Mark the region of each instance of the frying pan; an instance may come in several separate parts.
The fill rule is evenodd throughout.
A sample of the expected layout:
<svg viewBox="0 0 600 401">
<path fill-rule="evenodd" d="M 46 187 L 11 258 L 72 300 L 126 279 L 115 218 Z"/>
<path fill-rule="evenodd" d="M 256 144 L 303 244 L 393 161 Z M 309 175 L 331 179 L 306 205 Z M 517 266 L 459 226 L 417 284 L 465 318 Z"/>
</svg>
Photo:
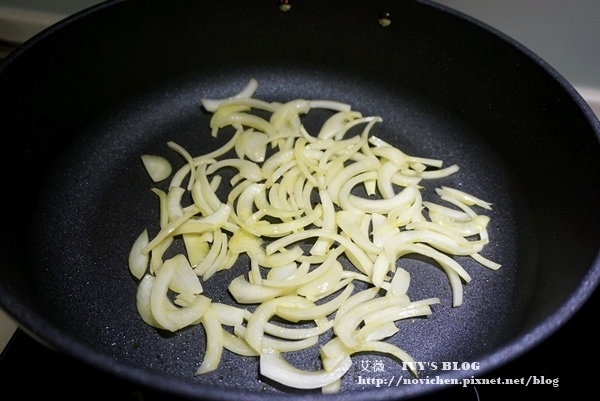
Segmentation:
<svg viewBox="0 0 600 401">
<path fill-rule="evenodd" d="M 441 301 L 431 316 L 402 323 L 400 332 L 390 340 L 424 363 L 420 375 L 453 380 L 481 376 L 532 350 L 559 328 L 587 301 L 599 282 L 600 123 L 578 93 L 546 62 L 518 43 L 482 23 L 428 1 L 292 1 L 290 10 L 282 13 L 276 1 L 145 1 L 107 1 L 50 27 L 11 53 L 0 66 L 3 231 L 0 243 L 0 304 L 28 333 L 50 347 L 115 376 L 175 395 L 195 399 L 320 399 L 320 392 L 287 390 L 259 376 L 257 360 L 225 353 L 218 371 L 202 376 L 192 376 L 204 352 L 204 333 L 200 326 L 169 334 L 159 332 L 141 321 L 134 306 L 137 284 L 126 267 L 127 254 L 137 234 L 157 221 L 156 199 L 138 157 L 144 153 L 163 154 L 175 164 L 182 162 L 165 148 L 171 139 L 197 155 L 219 145 L 225 138 L 211 139 L 207 128 L 210 115 L 200 108 L 201 97 L 223 98 L 237 93 L 252 77 L 260 82 L 256 96 L 273 102 L 299 98 L 336 100 L 352 104 L 355 110 L 384 118 L 375 133 L 408 153 L 460 165 L 460 172 L 438 183 L 458 187 L 492 202 L 489 245 L 485 256 L 503 265 L 497 272 L 464 261 L 473 281 L 465 286 L 465 303 L 452 309 L 450 287 L 441 269 L 414 258 L 405 262 L 413 277 L 411 298 L 438 296 Z M 401 364 L 384 356 L 360 354 L 343 380 L 341 392 L 327 398 L 365 400 L 410 398 L 438 391 L 447 386 L 418 384 L 381 388 L 359 382 L 360 367 L 381 358 L 388 374 L 402 374 Z M 212 278 L 207 287 L 216 300 L 231 301 L 225 286 L 245 266 L 236 266 Z M 315 353 L 296 354 L 291 361 L 301 368 L 314 368 Z M 443 362 L 456 362 L 460 370 L 433 369 Z M 377 20 L 387 12 L 392 24 L 383 27 Z"/>
</svg>

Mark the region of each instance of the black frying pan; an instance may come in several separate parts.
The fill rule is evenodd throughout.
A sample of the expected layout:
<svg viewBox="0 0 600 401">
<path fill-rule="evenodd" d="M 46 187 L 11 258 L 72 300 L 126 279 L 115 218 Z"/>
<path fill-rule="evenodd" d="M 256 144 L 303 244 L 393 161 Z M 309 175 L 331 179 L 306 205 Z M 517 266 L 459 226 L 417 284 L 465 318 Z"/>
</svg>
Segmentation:
<svg viewBox="0 0 600 401">
<path fill-rule="evenodd" d="M 406 267 L 413 270 L 413 297 L 439 296 L 442 302 L 430 317 L 406 323 L 393 341 L 424 363 L 422 376 L 458 379 L 482 376 L 533 349 L 559 328 L 585 303 L 599 282 L 600 122 L 573 88 L 545 62 L 509 38 L 473 20 L 427 1 L 293 1 L 291 11 L 281 12 L 276 1 L 117 1 L 104 3 L 57 24 L 18 48 L 0 65 L 0 109 L 3 114 L 1 144 L 3 227 L 0 245 L 0 304 L 27 332 L 52 347 L 112 375 L 179 396 L 212 399 L 248 399 L 319 398 L 319 392 L 290 392 L 259 376 L 257 360 L 225 354 L 219 371 L 198 378 L 192 375 L 205 347 L 201 326 L 166 336 L 143 323 L 135 310 L 136 283 L 126 268 L 127 253 L 139 231 L 157 221 L 156 200 L 138 157 L 145 152 L 165 154 L 175 163 L 182 161 L 165 147 L 173 139 L 196 155 L 220 144 L 207 134 L 209 115 L 200 108 L 200 97 L 226 97 L 238 92 L 252 76 L 259 81 L 258 97 L 275 102 L 304 97 L 345 101 L 364 113 L 384 117 L 376 133 L 411 154 L 439 158 L 461 167 L 460 173 L 439 183 L 457 186 L 493 202 L 489 257 L 504 266 L 496 272 L 466 262 L 474 281 L 465 287 L 465 305 L 453 310 L 448 282 L 441 270 L 414 260 Z M 384 357 L 360 354 L 344 380 L 341 393 L 330 399 L 393 399 L 428 394 L 447 386 L 419 384 L 382 388 L 359 383 L 361 365 L 382 357 L 388 374 L 403 373 L 395 361 Z M 208 287 L 216 299 L 227 300 L 226 284 L 243 266 L 212 278 Z M 312 367 L 315 354 L 298 354 L 292 361 L 301 367 Z M 431 363 L 454 362 L 465 369 L 441 371 Z M 384 28 L 377 19 L 388 12 L 392 23 Z"/>
</svg>

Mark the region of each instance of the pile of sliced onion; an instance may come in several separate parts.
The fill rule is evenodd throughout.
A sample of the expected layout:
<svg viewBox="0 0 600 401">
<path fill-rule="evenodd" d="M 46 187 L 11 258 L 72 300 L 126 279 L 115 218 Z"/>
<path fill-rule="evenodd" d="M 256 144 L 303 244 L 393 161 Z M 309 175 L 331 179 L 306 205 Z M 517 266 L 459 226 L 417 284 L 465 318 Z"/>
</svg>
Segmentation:
<svg viewBox="0 0 600 401">
<path fill-rule="evenodd" d="M 235 132 L 226 145 L 205 155 L 194 156 L 172 141 L 167 146 L 182 157 L 184 164 L 171 175 L 168 191 L 152 188 L 160 203 L 160 229 L 151 236 L 145 229 L 133 244 L 129 257 L 129 270 L 139 281 L 136 306 L 142 319 L 151 326 L 174 332 L 191 325 L 203 325 L 206 335 L 205 353 L 195 374 L 204 374 L 217 369 L 224 350 L 241 355 L 259 357 L 261 374 L 286 386 L 302 389 L 321 388 L 323 392 L 339 392 L 342 378 L 352 364 L 352 355 L 358 352 L 382 352 L 405 362 L 415 362 L 407 352 L 387 340 L 396 334 L 400 320 L 429 315 L 439 298 L 412 300 L 407 295 L 411 275 L 396 263 L 407 254 L 420 254 L 443 269 L 451 284 L 454 308 L 463 302 L 463 285 L 472 279 L 454 256 L 469 256 L 490 270 L 501 267 L 481 254 L 489 239 L 486 229 L 490 217 L 476 213 L 478 209 L 490 210 L 490 204 L 455 188 L 441 187 L 435 190 L 445 204 L 423 201 L 421 193 L 425 181 L 446 177 L 459 171 L 457 166 L 442 167 L 442 161 L 408 155 L 369 132 L 382 118 L 363 116 L 349 105 L 335 101 L 298 99 L 283 103 L 267 102 L 253 97 L 258 84 L 253 78 L 239 94 L 227 99 L 202 99 L 203 106 L 212 113 L 210 127 L 213 137 L 226 128 Z M 201 284 L 224 269 L 230 269 L 243 254 L 249 262 L 247 269 L 230 283 L 231 304 L 214 302 Z M 287 361 L 284 354 L 320 345 L 321 369 L 302 370 Z M 172 169 L 164 157 L 143 155 L 144 165 L 154 181 L 165 180 Z M 316 108 L 331 111 L 318 132 L 307 132 L 301 118 Z M 166 258 L 165 254 L 174 241 L 183 241 L 186 253 Z M 221 172 L 234 169 L 235 174 L 225 183 Z M 226 200 L 219 197 L 222 187 L 228 188 Z"/>
</svg>

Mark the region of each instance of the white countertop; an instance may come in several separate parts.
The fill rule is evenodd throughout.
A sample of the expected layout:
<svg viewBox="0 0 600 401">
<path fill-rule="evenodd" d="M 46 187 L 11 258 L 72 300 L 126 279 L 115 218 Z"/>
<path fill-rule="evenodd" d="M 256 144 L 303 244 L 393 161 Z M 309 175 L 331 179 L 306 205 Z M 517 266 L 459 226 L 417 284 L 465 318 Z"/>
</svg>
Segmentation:
<svg viewBox="0 0 600 401">
<path fill-rule="evenodd" d="M 5 348 L 18 326 L 17 323 L 2 310 L 0 308 L 0 354 L 4 348 Z"/>
<path fill-rule="evenodd" d="M 11 43 L 22 43 L 42 30 L 66 17 L 91 6 L 103 2 L 96 0 L 0 0 L 0 40 Z"/>
</svg>

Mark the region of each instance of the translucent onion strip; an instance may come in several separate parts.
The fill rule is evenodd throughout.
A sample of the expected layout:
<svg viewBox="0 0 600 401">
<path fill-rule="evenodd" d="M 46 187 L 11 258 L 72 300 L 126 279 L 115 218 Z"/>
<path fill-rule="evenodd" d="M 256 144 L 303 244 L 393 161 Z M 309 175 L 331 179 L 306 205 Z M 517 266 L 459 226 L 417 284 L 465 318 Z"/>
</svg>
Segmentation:
<svg viewBox="0 0 600 401">
<path fill-rule="evenodd" d="M 339 379 L 349 370 L 352 365 L 352 359 L 348 356 L 344 357 L 337 365 L 330 370 L 310 371 L 297 368 L 285 360 L 279 353 L 273 352 L 265 352 L 260 355 L 260 373 L 271 379 L 288 386 L 301 389 L 308 389 L 321 388 L 333 383 Z"/>
</svg>

